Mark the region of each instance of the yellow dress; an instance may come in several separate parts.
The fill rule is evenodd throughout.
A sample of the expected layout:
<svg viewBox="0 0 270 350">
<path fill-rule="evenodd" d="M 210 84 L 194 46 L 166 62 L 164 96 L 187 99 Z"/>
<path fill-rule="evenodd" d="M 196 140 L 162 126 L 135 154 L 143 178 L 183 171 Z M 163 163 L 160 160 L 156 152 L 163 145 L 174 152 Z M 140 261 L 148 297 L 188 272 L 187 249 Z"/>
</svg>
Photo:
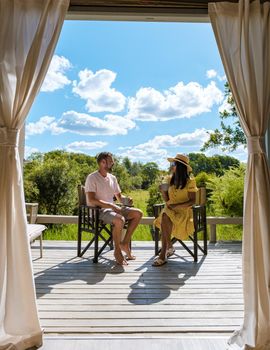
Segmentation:
<svg viewBox="0 0 270 350">
<path fill-rule="evenodd" d="M 155 218 L 154 225 L 160 229 L 161 229 L 161 224 L 162 214 L 165 212 L 170 219 L 173 225 L 172 228 L 172 236 L 179 239 L 184 240 L 188 238 L 188 236 L 194 232 L 193 215 L 192 211 L 192 207 L 183 208 L 177 207 L 173 209 L 168 209 L 167 204 L 160 214 L 158 218 Z M 195 179 L 193 178 L 189 178 L 184 189 L 176 189 L 174 185 L 169 187 L 168 194 L 169 198 L 168 205 L 170 204 L 183 203 L 189 201 L 188 192 L 197 192 L 198 190 Z"/>
</svg>

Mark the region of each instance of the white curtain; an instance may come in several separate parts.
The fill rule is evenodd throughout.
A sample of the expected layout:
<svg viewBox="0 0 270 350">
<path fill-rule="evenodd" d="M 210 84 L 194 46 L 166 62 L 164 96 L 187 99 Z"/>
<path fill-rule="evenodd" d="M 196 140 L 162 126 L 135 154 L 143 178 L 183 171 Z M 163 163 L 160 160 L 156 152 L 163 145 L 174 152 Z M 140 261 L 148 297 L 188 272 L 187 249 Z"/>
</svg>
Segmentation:
<svg viewBox="0 0 270 350">
<path fill-rule="evenodd" d="M 0 7 L 0 349 L 26 349 L 33 346 L 40 346 L 42 342 L 42 333 L 39 323 L 35 298 L 35 292 L 28 239 L 26 232 L 26 218 L 21 169 L 18 151 L 18 141 L 19 131 L 22 126 L 37 93 L 43 81 L 52 57 L 69 4 L 69 0 L 0 0 Z"/>
<path fill-rule="evenodd" d="M 240 0 L 239 3 L 209 3 L 209 14 L 227 77 L 236 105 L 242 126 L 247 137 L 248 147 L 248 158 L 245 182 L 244 209 L 243 265 L 244 309 L 244 322 L 242 328 L 234 333 L 229 342 L 245 348 L 270 349 L 270 177 L 265 148 L 265 135 L 270 114 L 270 2 L 261 3 L 257 0 L 250 3 L 249 0 Z"/>
</svg>

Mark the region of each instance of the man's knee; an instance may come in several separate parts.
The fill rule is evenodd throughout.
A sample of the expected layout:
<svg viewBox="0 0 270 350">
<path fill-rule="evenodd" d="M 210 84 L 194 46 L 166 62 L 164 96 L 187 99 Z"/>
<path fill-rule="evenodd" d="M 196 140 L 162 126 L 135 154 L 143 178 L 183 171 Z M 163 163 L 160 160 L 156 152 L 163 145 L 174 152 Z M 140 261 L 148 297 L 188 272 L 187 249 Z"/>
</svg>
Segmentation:
<svg viewBox="0 0 270 350">
<path fill-rule="evenodd" d="M 143 214 L 143 212 L 139 209 L 135 209 L 131 211 L 129 217 L 130 215 L 130 219 L 134 219 L 139 220 L 142 218 Z"/>
<path fill-rule="evenodd" d="M 123 228 L 123 227 L 125 223 L 125 219 L 124 217 L 119 215 L 120 216 L 116 216 L 113 221 L 113 225 L 118 228 Z"/>
</svg>

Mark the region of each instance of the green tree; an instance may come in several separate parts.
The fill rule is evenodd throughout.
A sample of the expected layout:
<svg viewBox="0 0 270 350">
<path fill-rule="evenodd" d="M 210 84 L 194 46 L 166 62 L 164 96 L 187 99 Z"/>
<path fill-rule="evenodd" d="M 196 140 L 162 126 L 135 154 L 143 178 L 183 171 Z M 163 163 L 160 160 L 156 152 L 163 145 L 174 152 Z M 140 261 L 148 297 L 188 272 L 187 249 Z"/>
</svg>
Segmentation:
<svg viewBox="0 0 270 350">
<path fill-rule="evenodd" d="M 201 153 L 191 153 L 188 155 L 190 160 L 190 164 L 193 170 L 194 175 L 197 176 L 200 172 L 204 172 L 208 174 L 215 174 L 219 176 L 224 174 L 225 173 L 223 172 L 231 167 L 238 167 L 240 164 L 239 160 L 233 157 L 220 155 L 215 155 L 211 157 L 207 157 L 205 154 Z"/>
<path fill-rule="evenodd" d="M 56 215 L 61 214 L 73 214 L 77 201 L 77 186 L 79 182 L 78 168 L 75 163 L 71 164 L 65 160 L 54 159 L 49 159 L 39 165 L 29 177 L 38 190 L 37 200 L 39 204 L 40 211 L 43 213 Z"/>
<path fill-rule="evenodd" d="M 154 183 L 158 176 L 160 172 L 158 166 L 155 162 L 148 162 L 142 166 L 142 180 L 143 178 L 142 187 L 143 189 L 147 189 Z"/>
<path fill-rule="evenodd" d="M 226 110 L 220 112 L 219 116 L 221 120 L 220 125 L 220 129 L 216 129 L 212 132 L 213 133 L 209 132 L 209 139 L 206 141 L 200 151 L 205 151 L 211 148 L 215 148 L 221 146 L 222 150 L 233 151 L 240 145 L 246 145 L 246 138 L 242 128 L 240 124 L 240 121 L 236 111 L 235 104 L 228 82 L 225 82 L 225 94 L 229 108 Z"/>
<path fill-rule="evenodd" d="M 114 158 L 115 162 L 112 173 L 116 176 L 117 179 L 122 192 L 125 193 L 127 193 L 131 188 L 131 178 L 128 173 L 127 169 L 125 167 L 121 162 L 119 158 L 115 157 Z"/>
</svg>

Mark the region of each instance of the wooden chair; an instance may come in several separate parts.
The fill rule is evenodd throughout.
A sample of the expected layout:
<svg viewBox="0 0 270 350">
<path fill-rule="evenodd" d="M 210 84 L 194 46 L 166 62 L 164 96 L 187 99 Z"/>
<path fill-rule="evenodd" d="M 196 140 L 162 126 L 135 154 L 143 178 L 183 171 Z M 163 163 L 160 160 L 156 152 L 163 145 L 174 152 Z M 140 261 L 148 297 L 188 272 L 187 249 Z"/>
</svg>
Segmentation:
<svg viewBox="0 0 270 350">
<path fill-rule="evenodd" d="M 28 221 L 27 228 L 27 232 L 29 239 L 30 244 L 34 242 L 38 238 L 40 242 L 40 258 L 44 257 L 43 256 L 43 245 L 42 236 L 43 232 L 46 228 L 46 226 L 38 224 L 36 224 L 38 211 L 38 203 L 26 203 L 27 221 Z"/>
<path fill-rule="evenodd" d="M 113 250 L 112 227 L 102 222 L 99 218 L 101 209 L 99 207 L 89 206 L 87 205 L 86 200 L 85 190 L 84 186 L 80 185 L 78 187 L 79 206 L 78 225 L 78 237 L 77 256 L 81 258 L 93 243 L 94 245 L 94 255 L 93 262 L 96 263 L 98 262 L 98 258 L 108 245 Z M 82 251 L 82 232 L 86 232 L 92 234 L 93 236 Z M 110 236 L 106 239 L 103 234 L 103 231 L 107 233 Z M 99 249 L 99 238 L 104 243 Z"/>
<path fill-rule="evenodd" d="M 193 243 L 193 250 L 191 249 L 181 240 L 173 237 L 171 241 L 173 244 L 178 241 L 187 251 L 193 258 L 196 263 L 198 260 L 198 249 L 200 249 L 204 255 L 207 255 L 207 233 L 206 210 L 206 189 L 202 187 L 196 194 L 196 204 L 192 207 L 193 213 L 194 229 L 194 233 L 191 235 L 189 237 Z M 154 230 L 155 250 L 155 255 L 158 255 L 160 251 L 159 247 L 160 231 L 156 226 Z M 162 210 L 165 206 L 165 204 L 155 204 L 154 207 L 154 215 L 156 219 Z M 198 235 L 199 231 L 203 233 L 203 247 L 198 242 Z"/>
</svg>

